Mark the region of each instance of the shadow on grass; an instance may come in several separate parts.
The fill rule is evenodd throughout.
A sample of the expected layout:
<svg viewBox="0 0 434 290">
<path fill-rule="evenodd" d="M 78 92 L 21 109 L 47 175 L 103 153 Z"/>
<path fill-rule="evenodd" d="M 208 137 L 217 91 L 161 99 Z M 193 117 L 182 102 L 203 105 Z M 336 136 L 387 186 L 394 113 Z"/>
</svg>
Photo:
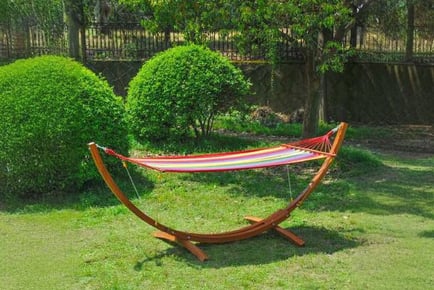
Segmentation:
<svg viewBox="0 0 434 290">
<path fill-rule="evenodd" d="M 418 236 L 426 238 L 430 238 L 434 239 L 434 230 L 430 231 L 424 231 L 418 234 Z"/>
<path fill-rule="evenodd" d="M 399 162 L 397 166 L 385 166 L 381 169 L 369 174 L 335 182 L 321 185 L 315 193 L 304 203 L 304 208 L 314 211 L 322 210 L 329 211 L 343 211 L 364 212 L 377 215 L 408 214 L 434 219 L 434 203 L 432 187 L 434 183 L 433 166 L 434 168 L 434 158 L 429 162 L 425 159 L 421 160 L 407 160 L 404 162 Z"/>
<path fill-rule="evenodd" d="M 36 196 L 29 198 L 17 198 L 0 201 L 0 211 L 11 213 L 47 213 L 56 210 L 69 209 L 80 210 L 80 211 L 92 208 L 115 206 L 120 204 L 117 198 L 111 192 L 102 179 L 86 185 L 84 190 L 79 193 L 50 193 L 40 196 Z M 154 187 L 154 183 L 149 180 L 138 172 L 134 172 L 130 170 L 135 183 L 139 189 L 139 194 L 143 196 L 149 194 Z M 127 176 L 114 177 L 119 186 L 130 199 L 134 200 L 137 196 L 131 183 Z"/>
<path fill-rule="evenodd" d="M 303 205 L 304 209 L 314 211 L 344 211 L 363 212 L 380 215 L 395 214 L 412 214 L 434 219 L 434 201 L 432 193 L 434 158 L 415 159 L 387 156 L 382 158 L 391 160 L 397 164 L 392 166 L 384 165 L 372 172 L 351 177 L 347 175 L 339 176 L 332 170 L 328 176 L 306 201 Z M 236 196 L 243 195 L 247 197 L 265 197 L 270 196 L 286 200 L 290 198 L 286 167 L 282 166 L 268 169 L 241 171 L 192 174 L 185 174 L 178 177 L 180 181 L 191 181 L 217 187 L 225 186 L 229 195 Z M 54 210 L 71 208 L 81 210 L 85 210 L 90 207 L 102 207 L 119 205 L 118 201 L 102 182 L 92 185 L 85 191 L 79 194 L 51 195 L 47 194 L 43 198 L 9 203 L 0 204 L 0 211 L 13 212 L 46 212 Z M 297 165 L 289 167 L 291 186 L 293 197 L 297 196 L 316 172 L 318 163 L 311 165 Z M 218 139 L 201 145 L 203 150 L 212 152 L 219 148 L 224 151 L 229 151 L 245 148 L 249 146 L 256 147 L 261 146 L 259 142 L 248 140 L 242 140 L 242 144 L 235 143 L 233 138 Z M 154 187 L 154 182 L 148 179 L 138 169 L 133 171 L 133 177 L 142 195 L 150 194 Z M 135 197 L 134 190 L 126 175 L 122 178 L 115 178 L 121 187 L 133 200 Z M 178 185 L 182 182 L 174 181 L 173 185 Z M 193 150 L 191 146 L 184 150 Z"/>
<path fill-rule="evenodd" d="M 160 253 L 155 256 L 145 258 L 135 264 L 134 269 L 140 271 L 146 268 L 145 264 L 150 263 L 154 263 L 157 265 L 164 265 L 164 257 L 174 256 L 193 267 L 202 268 L 219 268 L 246 265 L 257 265 L 266 264 L 288 259 L 292 257 L 319 253 L 322 254 L 332 254 L 343 250 L 357 247 L 364 242 L 353 237 L 349 233 L 333 231 L 324 228 L 300 226 L 301 227 L 291 227 L 291 230 L 304 239 L 306 243 L 303 247 L 296 246 L 276 233 L 268 232 L 253 238 L 236 242 L 221 244 L 199 244 L 198 246 L 209 255 L 209 261 L 201 262 L 189 252 L 183 248 L 175 245 Z"/>
<path fill-rule="evenodd" d="M 5 200 L 0 200 L 0 211 L 11 213 L 26 213 L 49 212 L 53 210 L 70 209 L 85 210 L 90 207 L 105 207 L 119 205 L 119 201 L 109 190 L 101 178 L 99 180 L 85 186 L 82 192 L 78 193 L 66 193 L 55 192 L 24 198 L 16 198 Z M 248 147 L 254 148 L 264 146 L 266 143 L 259 141 L 243 139 L 233 136 L 220 136 L 216 135 L 204 140 L 189 139 L 183 144 L 156 144 L 152 145 L 154 150 L 161 150 L 171 152 L 175 152 L 182 155 L 194 152 L 206 152 L 235 151 L 244 149 Z M 143 170 L 136 166 L 130 166 L 129 170 L 136 185 L 141 195 L 146 195 L 150 193 L 154 187 L 154 183 L 148 179 L 143 174 Z M 121 176 L 113 176 L 121 189 L 132 199 L 137 198 L 134 188 L 131 184 L 126 172 Z"/>
<path fill-rule="evenodd" d="M 434 180 L 433 170 L 434 166 L 434 158 L 413 159 L 400 158 L 393 161 L 393 165 L 383 165 L 370 172 L 355 176 L 330 172 L 328 176 L 302 205 L 303 209 L 315 212 L 320 211 L 342 211 L 363 212 L 377 215 L 410 214 L 434 220 L 434 203 L 432 187 Z M 226 186 L 231 185 L 228 190 L 228 194 L 261 197 L 271 196 L 284 199 L 289 199 L 288 180 L 285 166 L 267 169 L 224 173 L 209 173 L 185 176 L 184 178 L 217 186 Z M 308 183 L 315 171 L 314 167 L 302 165 L 290 170 L 291 175 L 292 193 L 295 198 Z M 303 173 L 298 176 L 294 174 L 299 170 Z"/>
<path fill-rule="evenodd" d="M 291 190 L 294 197 L 300 193 L 308 183 L 310 179 L 314 175 L 306 176 L 305 174 L 297 176 L 297 170 L 310 170 L 308 166 L 303 166 L 295 165 L 288 169 L 284 166 L 251 170 L 224 172 L 215 172 L 185 175 L 184 174 L 183 179 L 195 182 L 202 183 L 218 187 L 228 187 L 227 193 L 234 196 L 243 195 L 247 197 L 265 197 L 270 196 L 278 198 L 289 199 Z M 289 169 L 291 188 L 289 190 L 288 182 L 288 171 Z"/>
</svg>

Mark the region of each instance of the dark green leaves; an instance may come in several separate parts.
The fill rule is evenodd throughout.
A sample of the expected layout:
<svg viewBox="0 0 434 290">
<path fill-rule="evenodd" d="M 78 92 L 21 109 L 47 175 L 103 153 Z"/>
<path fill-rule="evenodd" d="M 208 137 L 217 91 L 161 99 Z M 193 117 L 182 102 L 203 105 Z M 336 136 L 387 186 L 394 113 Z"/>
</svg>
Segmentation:
<svg viewBox="0 0 434 290">
<path fill-rule="evenodd" d="M 127 104 L 128 122 L 132 132 L 137 139 L 142 140 L 180 139 L 188 135 L 192 128 L 197 136 L 207 135 L 211 129 L 215 115 L 219 112 L 223 112 L 240 103 L 242 99 L 249 91 L 250 84 L 245 80 L 241 71 L 235 67 L 227 60 L 217 53 L 203 47 L 194 45 L 176 47 L 162 53 L 145 63 L 137 75 L 130 84 Z"/>
<path fill-rule="evenodd" d="M 0 133 L 0 195 L 16 194 L 26 196 L 51 192 L 76 190 L 86 182 L 98 175 L 91 161 L 86 144 L 93 141 L 126 151 L 128 146 L 126 126 L 123 119 L 124 109 L 121 100 L 114 95 L 108 84 L 78 63 L 62 57 L 45 56 L 32 59 L 21 60 L 9 65 L 0 67 Z"/>
</svg>

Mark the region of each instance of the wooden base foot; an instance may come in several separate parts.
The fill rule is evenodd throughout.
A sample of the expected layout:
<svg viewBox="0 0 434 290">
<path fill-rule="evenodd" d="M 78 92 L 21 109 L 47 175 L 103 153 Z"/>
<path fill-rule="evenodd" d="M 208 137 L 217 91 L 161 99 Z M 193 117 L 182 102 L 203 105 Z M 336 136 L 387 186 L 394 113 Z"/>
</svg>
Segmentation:
<svg viewBox="0 0 434 290">
<path fill-rule="evenodd" d="M 298 246 L 304 246 L 305 242 L 299 237 L 290 231 L 283 228 L 277 225 L 272 229 L 274 230 L 287 239 Z M 245 219 L 249 221 L 249 222 L 253 224 L 259 222 L 263 221 L 261 220 L 263 219 L 251 216 L 246 216 Z"/>
<path fill-rule="evenodd" d="M 208 256 L 198 247 L 193 243 L 189 241 L 180 239 L 173 235 L 160 231 L 158 231 L 153 234 L 154 237 L 167 241 L 171 242 L 176 243 L 182 246 L 192 253 L 194 255 L 202 262 L 208 259 Z"/>
</svg>

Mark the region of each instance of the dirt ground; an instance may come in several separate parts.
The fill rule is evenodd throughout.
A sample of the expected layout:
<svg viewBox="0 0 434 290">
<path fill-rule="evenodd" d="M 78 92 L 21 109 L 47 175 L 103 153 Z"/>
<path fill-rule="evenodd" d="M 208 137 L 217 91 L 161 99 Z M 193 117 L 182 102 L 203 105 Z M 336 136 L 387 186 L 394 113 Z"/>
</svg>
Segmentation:
<svg viewBox="0 0 434 290">
<path fill-rule="evenodd" d="M 397 125 L 395 126 L 382 126 L 382 128 L 386 128 L 392 134 L 388 134 L 382 138 L 376 138 L 360 140 L 353 140 L 347 139 L 343 142 L 350 145 L 369 149 L 373 151 L 393 154 L 395 153 L 401 156 L 416 157 L 430 156 L 434 155 L 434 125 Z M 259 139 L 260 138 L 276 141 L 288 142 L 288 138 L 273 136 L 253 136 L 247 133 L 238 134 L 240 133 L 233 134 L 235 133 L 224 132 L 224 134 L 231 135 L 236 135 L 239 137 Z"/>
<path fill-rule="evenodd" d="M 349 141 L 353 145 L 365 147 L 374 150 L 390 152 L 398 152 L 402 155 L 410 156 L 417 155 L 425 155 L 429 156 L 434 154 L 434 126 L 430 125 L 402 125 L 398 126 L 389 126 L 387 127 L 393 134 L 382 139 L 377 138 L 354 142 Z"/>
</svg>

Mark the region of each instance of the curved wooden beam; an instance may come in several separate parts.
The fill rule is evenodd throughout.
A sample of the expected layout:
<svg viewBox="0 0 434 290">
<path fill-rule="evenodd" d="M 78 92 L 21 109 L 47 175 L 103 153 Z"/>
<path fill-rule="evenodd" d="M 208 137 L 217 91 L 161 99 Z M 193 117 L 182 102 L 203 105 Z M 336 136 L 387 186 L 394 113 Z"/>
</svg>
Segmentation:
<svg viewBox="0 0 434 290">
<path fill-rule="evenodd" d="M 162 224 L 146 214 L 142 211 L 130 201 L 118 186 L 108 171 L 103 161 L 96 144 L 92 142 L 88 144 L 92 156 L 97 168 L 103 179 L 112 192 L 119 200 L 122 203 L 139 218 L 150 225 L 162 231 L 184 240 L 189 240 L 204 243 L 223 243 L 238 240 L 240 240 L 240 232 L 247 236 L 244 238 L 248 238 L 269 229 L 271 224 L 277 222 L 281 222 L 282 212 L 278 211 L 266 219 L 261 222 L 232 231 L 216 234 L 202 234 L 185 232 L 176 230 Z"/>
<path fill-rule="evenodd" d="M 294 242 L 299 245 L 304 245 L 303 241 L 289 231 L 285 233 L 285 230 L 277 226 L 288 217 L 293 210 L 302 204 L 305 199 L 313 192 L 325 175 L 341 145 L 343 141 L 347 127 L 347 123 L 341 123 L 338 128 L 331 150 L 332 155 L 326 157 L 322 165 L 307 187 L 299 194 L 297 198 L 290 202 L 286 208 L 278 210 L 265 219 L 261 219 L 250 217 L 248 219 L 252 224 L 236 230 L 219 233 L 206 234 L 185 232 L 176 230 L 162 224 L 146 214 L 138 208 L 131 202 L 117 185 L 108 171 L 102 159 L 97 146 L 93 142 L 88 144 L 92 157 L 99 172 L 109 188 L 118 199 L 122 203 L 139 218 L 145 222 L 161 231 L 161 233 L 156 233 L 155 236 L 164 240 L 177 243 L 183 246 L 191 252 L 202 261 L 207 259 L 207 255 L 192 243 L 192 241 L 202 243 L 223 243 L 247 239 L 260 234 L 273 228 Z"/>
</svg>

